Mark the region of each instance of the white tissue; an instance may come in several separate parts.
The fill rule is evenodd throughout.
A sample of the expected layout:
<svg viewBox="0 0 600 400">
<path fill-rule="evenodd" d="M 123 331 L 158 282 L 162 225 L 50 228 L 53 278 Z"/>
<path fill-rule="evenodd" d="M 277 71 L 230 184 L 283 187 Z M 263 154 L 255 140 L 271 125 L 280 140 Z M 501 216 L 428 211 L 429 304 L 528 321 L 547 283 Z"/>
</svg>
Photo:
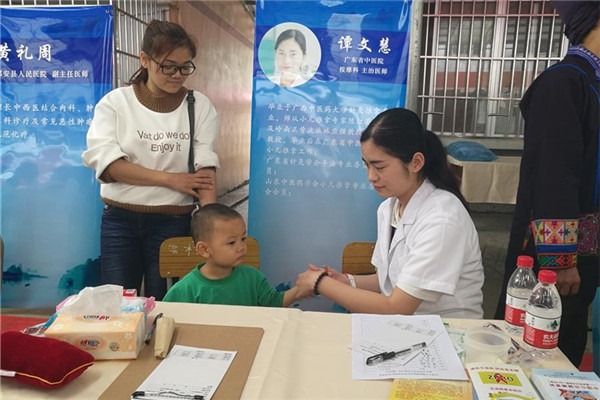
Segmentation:
<svg viewBox="0 0 600 400">
<path fill-rule="evenodd" d="M 69 298 L 61 308 L 59 312 L 75 316 L 82 316 L 88 318 L 102 318 L 102 316 L 119 316 L 121 312 L 121 303 L 123 295 L 123 287 L 116 285 L 103 285 L 95 287 L 86 287 L 80 291 L 78 295 Z"/>
</svg>

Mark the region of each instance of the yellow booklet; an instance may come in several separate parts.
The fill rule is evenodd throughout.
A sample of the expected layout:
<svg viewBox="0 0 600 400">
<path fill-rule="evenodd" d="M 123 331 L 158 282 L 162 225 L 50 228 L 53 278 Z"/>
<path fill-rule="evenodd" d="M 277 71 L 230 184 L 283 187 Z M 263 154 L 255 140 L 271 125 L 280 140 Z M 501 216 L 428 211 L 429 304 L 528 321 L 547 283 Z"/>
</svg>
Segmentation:
<svg viewBox="0 0 600 400">
<path fill-rule="evenodd" d="M 394 379 L 392 388 L 389 395 L 388 400 L 429 400 L 433 399 L 440 400 L 473 400 L 472 385 L 470 381 L 434 380 L 406 379 Z"/>
</svg>

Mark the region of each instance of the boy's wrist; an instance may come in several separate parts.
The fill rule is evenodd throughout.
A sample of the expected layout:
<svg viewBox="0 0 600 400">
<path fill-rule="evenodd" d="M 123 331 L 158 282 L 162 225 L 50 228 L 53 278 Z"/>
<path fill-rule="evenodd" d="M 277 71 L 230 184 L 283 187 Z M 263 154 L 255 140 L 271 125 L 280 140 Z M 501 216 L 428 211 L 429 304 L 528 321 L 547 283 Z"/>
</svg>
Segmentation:
<svg viewBox="0 0 600 400">
<path fill-rule="evenodd" d="M 297 285 L 296 285 L 290 289 L 292 292 L 293 296 L 292 296 L 295 302 L 296 301 L 301 300 L 300 293 L 299 289 Z"/>
</svg>

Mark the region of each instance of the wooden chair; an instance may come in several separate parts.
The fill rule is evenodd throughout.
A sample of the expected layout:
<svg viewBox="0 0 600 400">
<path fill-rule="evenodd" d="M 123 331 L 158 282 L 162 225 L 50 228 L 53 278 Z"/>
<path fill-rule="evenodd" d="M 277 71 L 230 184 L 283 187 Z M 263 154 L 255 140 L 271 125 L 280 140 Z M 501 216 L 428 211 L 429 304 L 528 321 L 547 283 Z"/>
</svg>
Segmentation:
<svg viewBox="0 0 600 400">
<path fill-rule="evenodd" d="M 371 260 L 375 245 L 375 242 L 351 242 L 344 247 L 342 258 L 342 273 L 348 273 L 354 275 L 366 275 L 375 273 L 376 271 L 375 267 L 371 264 Z"/>
<path fill-rule="evenodd" d="M 159 270 L 160 276 L 168 280 L 167 286 L 170 287 L 172 282 L 172 278 L 182 277 L 191 271 L 197 264 L 205 261 L 204 258 L 196 253 L 194 244 L 191 236 L 175 237 L 167 239 L 161 244 L 159 254 Z M 260 269 L 260 260 L 259 245 L 255 238 L 247 237 L 247 251 L 242 263 Z"/>
</svg>

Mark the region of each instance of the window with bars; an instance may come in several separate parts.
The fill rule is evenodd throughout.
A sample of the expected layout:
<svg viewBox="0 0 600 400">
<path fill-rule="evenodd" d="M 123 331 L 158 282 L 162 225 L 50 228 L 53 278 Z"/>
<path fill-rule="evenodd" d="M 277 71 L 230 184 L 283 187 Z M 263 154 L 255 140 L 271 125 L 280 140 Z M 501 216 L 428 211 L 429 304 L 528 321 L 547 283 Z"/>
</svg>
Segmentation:
<svg viewBox="0 0 600 400">
<path fill-rule="evenodd" d="M 521 139 L 523 134 L 523 124 L 518 105 L 522 96 L 535 77 L 546 68 L 561 59 L 568 47 L 568 41 L 562 33 L 562 25 L 549 0 L 524 1 L 498 0 L 465 1 L 461 0 L 425 0 L 423 4 L 423 17 L 420 59 L 420 80 L 418 92 L 418 109 L 427 128 L 445 137 L 494 138 Z"/>
</svg>

